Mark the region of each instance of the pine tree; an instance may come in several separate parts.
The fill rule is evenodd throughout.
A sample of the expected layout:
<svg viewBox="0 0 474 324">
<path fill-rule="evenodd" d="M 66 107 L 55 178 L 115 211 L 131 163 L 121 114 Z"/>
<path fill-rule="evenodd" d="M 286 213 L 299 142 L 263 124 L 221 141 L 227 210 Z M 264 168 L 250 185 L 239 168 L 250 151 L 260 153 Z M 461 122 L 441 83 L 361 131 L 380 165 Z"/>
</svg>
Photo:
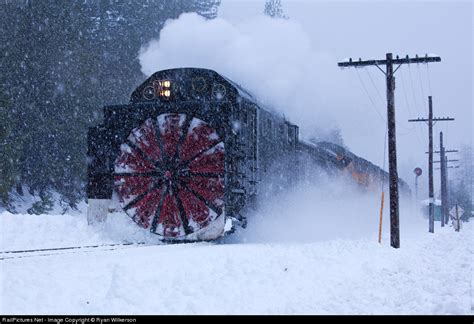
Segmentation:
<svg viewBox="0 0 474 324">
<path fill-rule="evenodd" d="M 86 133 L 88 128 L 100 122 L 103 105 L 128 102 L 130 94 L 144 78 L 140 70 L 138 55 L 140 47 L 158 36 L 167 19 L 176 18 L 182 13 L 194 11 L 209 19 L 216 17 L 220 0 L 172 0 L 168 1 L 156 0 L 138 1 L 116 0 L 82 1 L 29 0 L 25 1 L 8 1 L 0 3 L 0 26 L 2 31 L 1 54 L 1 84 L 0 139 L 2 159 L 0 163 L 0 201 L 8 205 L 8 193 L 15 187 L 25 185 L 42 199 L 29 211 L 34 213 L 47 211 L 51 206 L 51 192 L 58 192 L 66 203 L 72 206 L 83 197 L 86 171 Z"/>
<path fill-rule="evenodd" d="M 284 14 L 282 6 L 281 0 L 267 0 L 265 4 L 264 10 L 264 14 L 272 18 L 287 19 L 289 18 Z"/>
<path fill-rule="evenodd" d="M 13 119 L 14 117 L 11 110 L 11 105 L 6 92 L 4 89 L 4 81 L 0 86 L 0 165 L 0 205 L 8 206 L 9 198 L 9 193 L 17 182 L 18 170 L 16 162 L 18 158 L 17 152 L 14 146 L 14 142 L 11 140 L 12 126 L 15 124 Z"/>
<path fill-rule="evenodd" d="M 219 5 L 220 7 L 221 0 L 196 0 L 191 2 L 191 8 L 190 8 L 192 12 L 196 12 L 202 16 L 208 19 L 213 19 L 217 17 L 218 9 Z"/>
<path fill-rule="evenodd" d="M 472 146 L 465 145 L 460 150 L 460 169 L 453 169 L 457 171 L 452 173 L 455 180 L 449 181 L 448 190 L 449 206 L 451 207 L 457 204 L 464 209 L 464 213 L 461 218 L 466 221 L 470 217 L 473 210 L 473 202 L 474 194 L 473 190 L 474 172 L 474 159 Z M 448 180 L 452 175 L 448 174 Z"/>
</svg>

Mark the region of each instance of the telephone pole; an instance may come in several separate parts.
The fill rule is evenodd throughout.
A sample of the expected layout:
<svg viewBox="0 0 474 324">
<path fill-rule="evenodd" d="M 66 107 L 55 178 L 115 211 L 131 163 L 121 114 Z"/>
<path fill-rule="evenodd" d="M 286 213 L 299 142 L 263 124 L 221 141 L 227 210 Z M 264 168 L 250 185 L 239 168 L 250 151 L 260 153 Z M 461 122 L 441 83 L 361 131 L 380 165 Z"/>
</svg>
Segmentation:
<svg viewBox="0 0 474 324">
<path fill-rule="evenodd" d="M 445 224 L 448 224 L 449 218 L 448 197 L 448 159 L 446 155 L 445 154 L 444 149 L 443 147 L 444 163 L 443 162 L 442 165 L 441 171 L 442 175 L 442 190 L 442 203 L 442 216 L 444 219 Z"/>
<path fill-rule="evenodd" d="M 440 121 L 453 121 L 454 118 L 445 117 L 441 118 L 433 118 L 432 96 L 429 96 L 429 112 L 428 119 L 424 118 L 410 119 L 409 122 L 428 122 L 429 142 L 429 148 L 428 155 L 429 153 L 428 163 L 429 171 L 428 169 L 429 185 L 429 232 L 434 234 L 434 194 L 433 171 L 433 126 L 435 122 Z"/>
<path fill-rule="evenodd" d="M 386 77 L 387 115 L 388 137 L 389 163 L 390 212 L 390 220 L 391 246 L 394 248 L 400 248 L 399 216 L 399 204 L 398 181 L 396 145 L 395 110 L 394 92 L 395 88 L 395 81 L 394 74 L 402 64 L 418 63 L 441 62 L 441 57 L 430 57 L 427 55 L 423 57 L 408 58 L 408 54 L 404 59 L 397 56 L 394 60 L 392 53 L 387 53 L 385 60 L 372 60 L 362 61 L 359 57 L 358 61 L 349 60 L 349 61 L 337 63 L 339 67 L 353 67 L 376 66 Z M 386 69 L 385 71 L 379 66 L 385 65 Z M 398 65 L 394 70 L 393 65 Z"/>
<path fill-rule="evenodd" d="M 449 195 L 450 197 L 448 184 L 449 182 L 449 174 L 448 169 L 459 169 L 460 167 L 459 165 L 451 166 L 447 166 L 447 163 L 445 163 L 445 172 L 446 196 L 446 202 L 447 200 L 446 207 L 447 209 L 445 213 L 445 224 L 447 224 L 449 220 L 449 210 L 448 212 L 449 206 Z"/>
<path fill-rule="evenodd" d="M 441 189 L 441 200 L 442 208 L 441 223 L 441 227 L 444 227 L 445 224 L 446 214 L 448 212 L 447 208 L 446 183 L 446 169 L 447 159 L 445 155 L 445 149 L 443 145 L 443 132 L 440 132 L 440 157 Z"/>
<path fill-rule="evenodd" d="M 436 170 L 441 170 L 441 172 L 444 173 L 444 182 L 443 181 L 443 174 L 441 174 L 441 179 L 442 183 L 440 188 L 443 188 L 443 182 L 444 183 L 444 192 L 445 202 L 446 202 L 443 207 L 446 206 L 446 210 L 443 209 L 444 216 L 445 218 L 443 223 L 447 224 L 449 220 L 449 214 L 448 210 L 449 206 L 449 201 L 448 178 L 448 169 L 455 168 L 459 168 L 459 166 L 448 166 L 448 163 L 452 162 L 456 162 L 460 161 L 458 159 L 454 159 L 448 160 L 447 156 L 445 155 L 448 153 L 456 153 L 459 151 L 457 150 L 447 150 L 443 145 L 443 153 L 445 157 L 444 168 L 444 172 L 443 172 L 443 168 L 441 165 L 440 168 L 436 168 Z M 443 164 L 441 159 L 438 161 L 433 161 L 433 163 L 439 163 Z M 442 154 L 441 150 L 439 151 L 435 151 L 434 153 L 439 154 L 437 153 Z M 424 152 L 427 154 L 430 152 Z M 442 190 L 442 194 L 443 193 L 443 189 Z"/>
<path fill-rule="evenodd" d="M 456 167 L 448 167 L 448 162 L 459 162 L 459 159 L 454 159 L 448 160 L 448 157 L 445 155 L 446 151 L 442 143 L 442 132 L 440 132 L 440 149 L 440 161 L 435 161 L 432 163 L 440 163 L 440 168 L 436 168 L 441 171 L 441 191 L 442 211 L 442 215 L 441 226 L 448 223 L 449 216 L 448 187 L 448 169 Z"/>
</svg>

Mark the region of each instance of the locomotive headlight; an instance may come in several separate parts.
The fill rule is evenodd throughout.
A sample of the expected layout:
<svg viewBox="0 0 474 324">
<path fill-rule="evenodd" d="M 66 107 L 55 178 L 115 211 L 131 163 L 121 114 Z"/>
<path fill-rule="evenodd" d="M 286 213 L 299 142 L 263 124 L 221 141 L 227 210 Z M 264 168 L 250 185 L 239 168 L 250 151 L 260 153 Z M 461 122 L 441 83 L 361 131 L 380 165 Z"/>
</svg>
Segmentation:
<svg viewBox="0 0 474 324">
<path fill-rule="evenodd" d="M 222 84 L 216 83 L 215 83 L 212 90 L 213 96 L 218 100 L 222 100 L 224 97 L 226 93 L 226 89 Z"/>
<path fill-rule="evenodd" d="M 148 100 L 152 100 L 155 96 L 155 92 L 153 87 L 149 86 L 143 90 L 143 97 Z"/>
<path fill-rule="evenodd" d="M 162 97 L 167 97 L 168 99 L 171 95 L 171 91 L 169 90 L 162 90 L 159 95 Z"/>
<path fill-rule="evenodd" d="M 171 97 L 171 81 L 169 80 L 159 80 L 154 82 L 154 86 L 155 92 L 158 96 L 168 99 Z"/>
</svg>

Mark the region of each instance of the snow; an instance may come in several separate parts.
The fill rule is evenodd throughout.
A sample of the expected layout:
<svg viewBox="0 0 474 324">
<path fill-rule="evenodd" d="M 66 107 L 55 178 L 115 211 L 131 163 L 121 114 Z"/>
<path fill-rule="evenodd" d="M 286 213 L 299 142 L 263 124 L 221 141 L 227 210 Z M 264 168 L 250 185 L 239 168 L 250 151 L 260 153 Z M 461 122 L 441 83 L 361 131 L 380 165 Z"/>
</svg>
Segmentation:
<svg viewBox="0 0 474 324">
<path fill-rule="evenodd" d="M 0 251 L 52 248 L 59 247 L 84 246 L 99 244 L 110 244 L 118 242 L 135 242 L 142 241 L 156 243 L 156 235 L 142 232 L 125 214 L 119 213 L 113 213 L 109 214 L 109 220 L 103 227 L 89 227 L 87 224 L 86 213 L 85 209 L 73 215 L 68 214 L 62 215 L 46 215 L 12 214 L 8 212 L 4 212 L 0 213 L 0 228 L 1 232 L 0 245 Z"/>
<path fill-rule="evenodd" d="M 420 201 L 420 205 L 421 204 L 424 206 L 429 206 L 430 202 L 433 201 L 433 204 L 437 206 L 441 206 L 441 200 L 437 199 L 431 199 L 430 198 Z"/>
<path fill-rule="evenodd" d="M 299 22 L 285 19 L 275 19 L 265 16 L 251 17 L 239 23 L 234 23 L 222 18 L 207 20 L 194 13 L 184 13 L 176 19 L 168 20 L 158 36 L 141 48 L 139 56 L 142 72 L 146 75 L 150 75 L 160 70 L 183 67 L 193 67 L 211 69 L 230 79 L 232 84 L 242 85 L 245 90 L 238 86 L 239 93 L 245 97 L 256 97 L 262 105 L 273 108 L 301 127 L 315 131 L 315 121 L 321 120 L 322 105 L 317 102 L 315 92 L 322 87 L 314 80 L 319 80 L 321 71 L 315 67 L 316 63 L 336 64 L 330 60 L 313 45 L 310 36 Z M 327 123 L 318 123 L 319 128 L 328 129 Z M 320 95 L 326 97 L 326 93 Z"/>
<path fill-rule="evenodd" d="M 402 232 L 400 249 L 391 249 L 386 241 L 381 246 L 374 239 L 332 239 L 321 241 L 244 243 L 236 238 L 229 238 L 217 243 L 205 243 L 125 247 L 112 251 L 62 251 L 56 255 L 0 260 L 1 276 L 0 313 L 5 314 L 472 314 L 473 227 L 470 221 L 459 234 L 450 227 L 440 228 L 438 222 L 434 235 L 424 231 L 405 237 Z M 123 215 L 116 213 L 101 229 L 87 227 L 85 212 L 72 215 L 26 215 L 3 212 L 0 216 L 0 226 L 2 234 L 0 250 L 98 244 L 118 242 L 127 237 L 128 241 L 151 240 Z"/>
<path fill-rule="evenodd" d="M 31 194 L 29 188 L 26 186 L 22 186 L 23 195 L 19 195 L 15 190 L 10 193 L 11 201 L 11 206 L 10 211 L 21 214 L 28 213 L 28 210 L 32 208 L 34 204 L 41 201 L 41 197 L 37 194 Z M 76 214 L 80 213 L 79 210 L 85 210 L 86 206 L 87 206 L 85 202 L 81 201 L 77 203 L 77 207 L 73 208 L 65 201 L 64 201 L 59 193 L 52 191 L 54 192 L 50 192 L 52 204 L 51 209 L 47 212 L 50 214 L 56 214 L 58 215 L 66 213 L 72 214 Z M 0 213 L 6 210 L 4 207 L 0 205 Z"/>
</svg>

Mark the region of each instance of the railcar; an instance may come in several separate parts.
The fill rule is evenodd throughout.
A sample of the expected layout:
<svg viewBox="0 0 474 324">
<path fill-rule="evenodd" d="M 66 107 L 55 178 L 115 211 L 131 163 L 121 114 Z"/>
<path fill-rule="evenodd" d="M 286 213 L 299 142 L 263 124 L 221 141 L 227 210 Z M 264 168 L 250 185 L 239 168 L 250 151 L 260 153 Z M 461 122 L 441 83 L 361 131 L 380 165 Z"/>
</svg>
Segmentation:
<svg viewBox="0 0 474 324">
<path fill-rule="evenodd" d="M 112 199 L 117 201 L 121 209 L 137 224 L 155 234 L 165 241 L 187 241 L 214 240 L 237 226 L 246 227 L 246 209 L 252 206 L 268 190 L 265 181 L 279 188 L 287 188 L 302 177 L 303 161 L 310 161 L 330 173 L 348 172 L 354 180 L 362 186 L 368 187 L 386 173 L 379 168 L 332 143 L 312 143 L 299 140 L 299 127 L 269 109 L 264 109 L 250 93 L 234 82 L 212 70 L 193 68 L 179 68 L 156 72 L 135 89 L 128 104 L 105 106 L 103 123 L 88 130 L 88 173 L 87 194 L 89 206 L 87 219 L 91 223 L 104 221 Z"/>
</svg>

